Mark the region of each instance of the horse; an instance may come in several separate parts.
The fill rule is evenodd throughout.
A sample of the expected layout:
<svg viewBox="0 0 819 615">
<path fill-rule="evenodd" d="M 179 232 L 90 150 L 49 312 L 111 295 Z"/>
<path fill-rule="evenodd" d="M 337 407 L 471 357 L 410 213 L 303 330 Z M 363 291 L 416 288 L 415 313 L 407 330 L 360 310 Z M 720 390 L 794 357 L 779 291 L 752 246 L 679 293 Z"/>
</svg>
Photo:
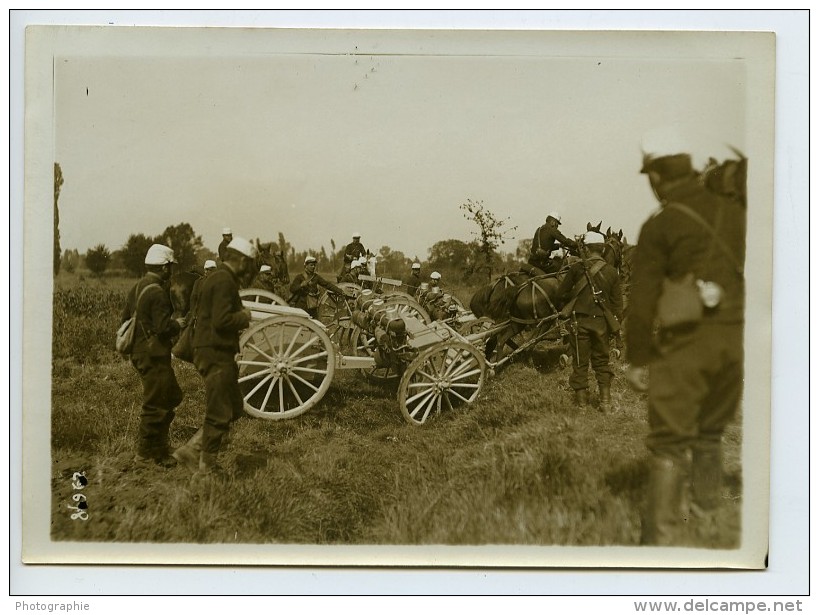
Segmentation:
<svg viewBox="0 0 819 615">
<path fill-rule="evenodd" d="M 193 271 L 182 272 L 172 275 L 169 286 L 169 292 L 174 312 L 173 314 L 175 318 L 184 317 L 187 315 L 190 309 L 190 300 L 194 285 L 196 281 L 203 277 L 202 275 L 192 270 Z"/>
<path fill-rule="evenodd" d="M 507 351 L 506 346 L 516 346 L 515 338 L 534 326 L 533 334 L 537 333 L 538 329 L 557 320 L 559 316 L 557 291 L 571 264 L 577 261 L 577 257 L 568 257 L 561 269 L 554 273 L 543 273 L 527 264 L 522 271 L 505 274 L 491 284 L 476 291 L 470 301 L 470 309 L 478 317 L 487 316 L 497 322 L 508 320 L 510 325 L 497 335 L 496 339 L 487 341 L 487 356 L 496 348 L 500 348 L 501 358 Z M 606 230 L 604 243 L 606 247 L 603 254 L 605 260 L 619 271 L 626 242 L 622 230 L 615 232 L 610 227 Z M 594 231 L 603 234 L 600 230 L 603 221 L 594 226 L 587 222 L 587 231 Z"/>
<path fill-rule="evenodd" d="M 738 159 L 727 159 L 720 163 L 717 159 L 711 157 L 701 173 L 701 178 L 706 189 L 740 204 L 745 209 L 747 205 L 746 183 L 747 179 L 747 164 L 748 160 L 743 153 L 732 147 L 730 149 L 737 155 Z"/>
<path fill-rule="evenodd" d="M 257 239 L 255 240 L 258 253 L 257 266 L 266 265 L 271 267 L 274 288 L 273 292 L 279 296 L 285 298 L 290 295 L 289 284 L 290 286 L 290 278 L 286 259 L 283 251 L 278 248 L 277 244 L 273 243 L 262 243 Z"/>
</svg>

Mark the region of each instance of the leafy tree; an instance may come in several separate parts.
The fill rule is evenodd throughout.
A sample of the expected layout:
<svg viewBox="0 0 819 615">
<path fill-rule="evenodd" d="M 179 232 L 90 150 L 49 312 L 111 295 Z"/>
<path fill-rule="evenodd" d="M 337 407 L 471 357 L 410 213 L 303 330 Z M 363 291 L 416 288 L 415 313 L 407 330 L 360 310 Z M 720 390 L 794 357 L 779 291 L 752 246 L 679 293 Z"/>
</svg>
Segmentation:
<svg viewBox="0 0 819 615">
<path fill-rule="evenodd" d="M 135 276 L 141 276 L 144 272 L 144 261 L 146 253 L 149 248 L 154 242 L 153 238 L 148 237 L 141 233 L 130 235 L 126 243 L 121 250 L 121 258 L 124 267 Z"/>
<path fill-rule="evenodd" d="M 519 241 L 515 253 L 515 257 L 519 260 L 526 261 L 528 259 L 532 244 L 532 239 L 524 239 Z"/>
<path fill-rule="evenodd" d="M 59 226 L 59 222 L 58 201 L 60 193 L 64 180 L 60 164 L 54 162 L 54 219 L 53 223 L 54 227 L 53 262 L 53 273 L 56 277 L 60 270 L 61 260 L 61 252 Z"/>
<path fill-rule="evenodd" d="M 178 269 L 186 271 L 196 266 L 197 262 L 196 254 L 199 249 L 203 247 L 202 239 L 200 235 L 196 235 L 193 229 L 189 223 L 181 223 L 174 226 L 170 226 L 165 229 L 160 236 L 156 238 L 157 242 L 169 246 L 174 252 Z"/>
<path fill-rule="evenodd" d="M 426 276 L 434 270 L 440 272 L 448 280 L 462 280 L 469 276 L 473 268 L 474 254 L 474 247 L 459 239 L 448 239 L 437 242 L 428 250 L 429 256 L 427 265 L 424 269 Z"/>
<path fill-rule="evenodd" d="M 88 251 L 85 258 L 86 265 L 93 274 L 99 276 L 106 270 L 109 264 L 111 255 L 107 247 L 103 244 L 99 244 Z"/>
<path fill-rule="evenodd" d="M 466 203 L 461 204 L 460 208 L 465 212 L 464 217 L 478 225 L 479 231 L 473 233 L 477 238 L 480 263 L 474 263 L 473 272 L 485 271 L 488 278 L 491 279 L 496 259 L 498 247 L 511 237 L 507 234 L 517 229 L 517 227 L 512 227 L 508 229 L 503 229 L 510 218 L 500 219 L 485 207 L 483 201 L 474 201 L 467 199 Z"/>
<path fill-rule="evenodd" d="M 387 246 L 382 246 L 379 251 L 379 258 L 377 264 L 377 273 L 379 276 L 402 280 L 408 276 L 411 265 L 411 260 L 406 257 L 402 251 L 394 251 Z"/>
<path fill-rule="evenodd" d="M 61 268 L 69 273 L 73 273 L 78 268 L 80 261 L 80 255 L 76 249 L 72 250 L 67 249 L 64 252 L 61 259 Z"/>
</svg>

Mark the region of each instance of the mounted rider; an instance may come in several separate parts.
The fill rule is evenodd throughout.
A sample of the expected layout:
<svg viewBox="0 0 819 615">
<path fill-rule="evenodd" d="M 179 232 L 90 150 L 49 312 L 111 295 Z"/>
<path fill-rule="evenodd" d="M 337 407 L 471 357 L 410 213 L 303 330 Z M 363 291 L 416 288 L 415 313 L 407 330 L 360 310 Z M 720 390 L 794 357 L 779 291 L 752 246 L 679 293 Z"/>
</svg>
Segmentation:
<svg viewBox="0 0 819 615">
<path fill-rule="evenodd" d="M 339 278 L 345 275 L 349 270 L 354 259 L 364 259 L 367 255 L 367 251 L 361 242 L 361 235 L 359 232 L 355 232 L 352 236 L 353 241 L 345 246 L 343 253 L 343 266 L 341 271 L 339 274 Z"/>
<path fill-rule="evenodd" d="M 528 260 L 528 264 L 538 269 L 544 273 L 553 273 L 559 270 L 550 254 L 560 247 L 568 248 L 571 252 L 576 253 L 578 245 L 575 241 L 564 236 L 558 228 L 561 223 L 561 213 L 552 210 L 547 216 L 545 224 L 537 229 L 533 238 Z"/>
</svg>

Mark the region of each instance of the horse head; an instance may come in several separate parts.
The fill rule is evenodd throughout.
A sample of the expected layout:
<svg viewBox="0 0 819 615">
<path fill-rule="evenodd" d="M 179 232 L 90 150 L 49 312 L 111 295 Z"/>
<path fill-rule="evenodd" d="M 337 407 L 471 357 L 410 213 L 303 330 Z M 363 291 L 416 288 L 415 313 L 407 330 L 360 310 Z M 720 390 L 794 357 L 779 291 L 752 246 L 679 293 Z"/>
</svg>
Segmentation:
<svg viewBox="0 0 819 615">
<path fill-rule="evenodd" d="M 746 206 L 747 159 L 744 154 L 735 148 L 731 148 L 739 159 L 728 159 L 720 163 L 716 158 L 710 158 L 701 175 L 703 183 L 708 190 L 726 198 L 737 202 L 744 207 Z"/>
<path fill-rule="evenodd" d="M 195 282 L 203 276 L 194 271 L 188 271 L 175 274 L 171 277 L 169 288 L 169 292 L 174 311 L 175 317 L 182 317 L 186 315 L 190 308 L 190 299 Z"/>
</svg>

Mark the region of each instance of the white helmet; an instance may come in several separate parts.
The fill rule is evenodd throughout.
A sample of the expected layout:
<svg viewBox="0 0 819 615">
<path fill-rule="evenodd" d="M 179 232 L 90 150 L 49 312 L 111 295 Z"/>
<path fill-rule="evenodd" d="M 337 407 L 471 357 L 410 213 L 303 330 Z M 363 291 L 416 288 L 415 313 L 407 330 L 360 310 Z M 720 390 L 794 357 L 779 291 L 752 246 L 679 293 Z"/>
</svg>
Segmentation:
<svg viewBox="0 0 819 615">
<path fill-rule="evenodd" d="M 558 224 L 562 223 L 562 217 L 560 213 L 556 211 L 552 211 L 547 214 L 547 219 L 551 218 L 555 219 L 558 223 Z"/>
<path fill-rule="evenodd" d="M 260 273 L 268 272 L 272 270 L 270 266 L 266 264 L 263 264 L 260 268 Z"/>
<path fill-rule="evenodd" d="M 430 275 L 430 279 L 436 280 L 440 280 L 441 278 L 441 274 L 438 272 L 437 271 L 433 271 Z"/>
<path fill-rule="evenodd" d="M 352 235 L 352 237 L 353 239 L 362 237 L 360 232 L 354 232 Z"/>
<path fill-rule="evenodd" d="M 411 268 L 414 270 L 420 270 L 421 266 L 420 263 L 416 263 L 413 263 Z"/>
<path fill-rule="evenodd" d="M 232 249 L 250 258 L 257 258 L 257 249 L 247 240 L 240 237 L 234 237 L 227 246 L 228 249 Z"/>
<path fill-rule="evenodd" d="M 317 263 L 317 261 L 316 257 L 312 256 L 308 256 L 304 259 L 304 263 L 305 265 L 312 262 L 313 263 Z"/>
<path fill-rule="evenodd" d="M 215 261 L 211 260 L 206 260 L 204 264 L 204 269 L 206 270 L 215 269 L 217 266 Z"/>
<path fill-rule="evenodd" d="M 605 244 L 605 237 L 601 233 L 594 231 L 588 231 L 584 236 L 584 243 L 588 245 L 589 244 Z"/>
<path fill-rule="evenodd" d="M 230 227 L 224 227 L 222 230 L 222 235 L 232 235 L 232 231 Z"/>
<path fill-rule="evenodd" d="M 144 262 L 147 265 L 162 265 L 176 262 L 173 250 L 165 245 L 157 244 L 153 244 L 147 251 Z"/>
</svg>

